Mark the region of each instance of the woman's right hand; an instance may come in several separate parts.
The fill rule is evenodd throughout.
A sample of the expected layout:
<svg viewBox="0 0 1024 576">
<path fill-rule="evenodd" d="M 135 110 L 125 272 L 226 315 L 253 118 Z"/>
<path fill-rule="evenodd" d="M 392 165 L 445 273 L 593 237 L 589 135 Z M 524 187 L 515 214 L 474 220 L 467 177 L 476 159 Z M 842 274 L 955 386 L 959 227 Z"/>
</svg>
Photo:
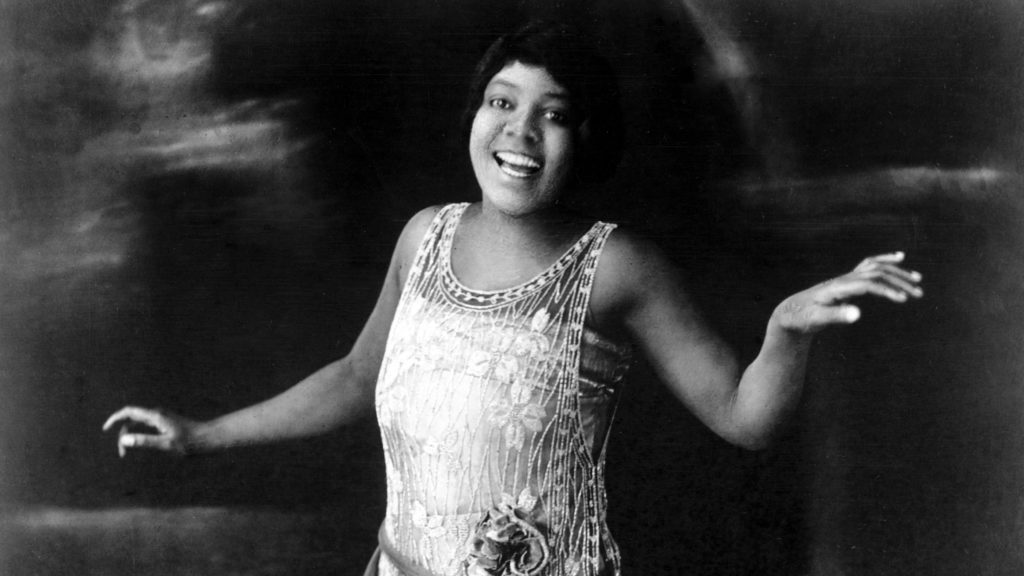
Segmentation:
<svg viewBox="0 0 1024 576">
<path fill-rule="evenodd" d="M 124 457 L 128 449 L 139 448 L 157 450 L 180 455 L 187 455 L 193 448 L 194 433 L 198 423 L 169 412 L 157 409 L 150 409 L 131 406 L 126 406 L 109 417 L 102 427 L 104 431 L 111 430 L 116 423 L 122 423 L 118 435 L 118 455 Z M 128 427 L 133 424 L 140 424 L 154 429 L 156 433 L 147 433 L 131 432 Z"/>
</svg>

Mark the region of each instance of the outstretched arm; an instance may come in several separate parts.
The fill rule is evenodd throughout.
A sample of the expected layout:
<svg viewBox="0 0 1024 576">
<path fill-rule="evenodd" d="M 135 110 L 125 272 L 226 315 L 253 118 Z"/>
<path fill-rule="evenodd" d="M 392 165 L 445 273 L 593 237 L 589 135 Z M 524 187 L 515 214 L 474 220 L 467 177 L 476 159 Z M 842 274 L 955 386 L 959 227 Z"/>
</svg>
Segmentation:
<svg viewBox="0 0 1024 576">
<path fill-rule="evenodd" d="M 379 371 L 389 331 L 406 277 L 419 243 L 436 210 L 428 209 L 415 216 L 405 228 L 395 250 L 385 281 L 374 309 L 348 355 L 327 365 L 292 387 L 271 399 L 206 422 L 196 422 L 164 411 L 128 406 L 115 413 L 104 423 L 103 430 L 109 430 L 118 423 L 140 423 L 156 429 L 153 434 L 127 432 L 126 426 L 122 426 L 118 444 L 122 457 L 127 448 L 149 448 L 182 454 L 213 451 L 236 446 L 257 444 L 304 437 L 325 433 L 354 420 L 372 408 L 375 382 Z"/>
<path fill-rule="evenodd" d="M 351 354 L 325 366 L 281 394 L 262 402 L 205 422 L 195 422 L 164 410 L 127 406 L 112 415 L 103 426 L 107 431 L 119 422 L 124 424 L 118 439 L 119 453 L 123 456 L 128 448 L 147 448 L 182 454 L 192 454 L 316 435 L 324 433 L 353 420 L 366 411 L 372 400 L 372 385 L 358 367 L 354 365 Z M 128 432 L 128 422 L 144 424 L 154 429 L 156 433 Z"/>
<path fill-rule="evenodd" d="M 704 423 L 729 442 L 751 449 L 764 448 L 798 403 L 803 384 L 807 358 L 813 334 L 829 326 L 857 322 L 861 311 L 848 300 L 869 294 L 899 303 L 922 296 L 919 274 L 901 269 L 902 253 L 869 257 L 851 272 L 791 296 L 777 307 L 769 320 L 762 349 L 756 359 L 741 373 L 733 351 L 705 324 L 687 296 L 677 272 L 660 251 L 623 233 L 611 237 L 597 275 L 592 309 L 599 324 L 603 313 L 606 321 L 618 324 L 640 345 L 658 375 Z"/>
<path fill-rule="evenodd" d="M 882 298 L 898 304 L 924 295 L 919 285 L 921 274 L 903 269 L 900 265 L 905 258 L 902 252 L 868 257 L 851 272 L 819 284 L 789 297 L 777 306 L 769 320 L 761 351 L 744 373 L 735 396 L 732 416 L 755 447 L 763 446 L 789 414 L 795 409 L 803 385 L 808 352 L 814 334 L 830 326 L 851 324 L 859 320 L 861 313 L 857 306 L 849 302 L 851 298 L 866 296 Z"/>
</svg>

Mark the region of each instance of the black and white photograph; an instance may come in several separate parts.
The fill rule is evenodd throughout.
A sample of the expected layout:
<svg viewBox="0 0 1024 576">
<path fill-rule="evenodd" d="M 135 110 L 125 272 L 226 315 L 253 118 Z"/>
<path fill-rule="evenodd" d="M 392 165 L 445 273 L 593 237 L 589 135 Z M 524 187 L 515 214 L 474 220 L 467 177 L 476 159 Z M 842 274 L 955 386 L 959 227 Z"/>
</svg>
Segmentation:
<svg viewBox="0 0 1024 576">
<path fill-rule="evenodd" d="M 0 0 L 0 575 L 12 576 L 1021 576 L 1024 567 L 1024 2 L 1006 0 Z"/>
</svg>

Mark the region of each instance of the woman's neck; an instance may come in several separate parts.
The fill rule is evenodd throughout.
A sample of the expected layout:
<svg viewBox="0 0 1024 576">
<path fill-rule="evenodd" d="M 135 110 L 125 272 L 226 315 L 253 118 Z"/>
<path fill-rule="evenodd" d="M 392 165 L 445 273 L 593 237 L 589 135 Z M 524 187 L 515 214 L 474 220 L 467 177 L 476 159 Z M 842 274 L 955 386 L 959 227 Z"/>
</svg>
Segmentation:
<svg viewBox="0 0 1024 576">
<path fill-rule="evenodd" d="M 466 211 L 478 238 L 486 238 L 493 242 L 508 243 L 529 248 L 549 248 L 573 241 L 579 236 L 588 224 L 578 215 L 563 209 L 557 205 L 523 215 L 508 214 L 490 205 L 486 201 L 473 204 Z"/>
<path fill-rule="evenodd" d="M 483 289 L 498 289 L 514 285 L 539 273 L 554 263 L 587 229 L 591 223 L 569 212 L 557 209 L 517 216 L 502 213 L 481 203 L 468 206 L 457 229 L 452 249 L 452 263 L 457 276 L 473 287 Z"/>
</svg>

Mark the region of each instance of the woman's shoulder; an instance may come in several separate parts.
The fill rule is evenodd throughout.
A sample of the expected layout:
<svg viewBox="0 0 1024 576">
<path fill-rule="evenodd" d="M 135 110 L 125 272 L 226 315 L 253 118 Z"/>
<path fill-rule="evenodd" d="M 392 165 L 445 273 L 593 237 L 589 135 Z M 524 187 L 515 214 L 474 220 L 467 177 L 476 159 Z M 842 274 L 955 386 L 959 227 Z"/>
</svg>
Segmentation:
<svg viewBox="0 0 1024 576">
<path fill-rule="evenodd" d="M 403 280 L 409 267 L 412 263 L 420 246 L 423 242 L 431 227 L 443 211 L 458 208 L 458 204 L 440 204 L 427 207 L 414 214 L 406 223 L 399 237 L 394 255 Z"/>
<path fill-rule="evenodd" d="M 424 235 L 431 224 L 435 220 L 437 216 L 447 205 L 438 205 L 425 207 L 411 217 L 407 222 L 402 232 L 402 236 L 412 236 L 418 239 Z"/>
<path fill-rule="evenodd" d="M 591 297 L 591 311 L 598 323 L 610 326 L 620 325 L 620 321 L 632 308 L 639 305 L 655 291 L 669 285 L 681 290 L 680 273 L 665 253 L 653 240 L 624 226 L 618 226 L 608 237 L 602 251 L 601 257 L 595 274 Z"/>
<path fill-rule="evenodd" d="M 617 226 L 607 239 L 601 255 L 601 261 L 597 273 L 606 280 L 639 288 L 653 275 L 657 276 L 674 272 L 674 266 L 665 253 L 653 240 L 626 227 Z"/>
<path fill-rule="evenodd" d="M 439 204 L 424 208 L 412 216 L 405 225 L 399 239 L 399 246 L 404 252 L 410 249 L 414 253 L 441 212 L 447 210 L 449 211 L 460 206 L 457 204 Z"/>
</svg>

